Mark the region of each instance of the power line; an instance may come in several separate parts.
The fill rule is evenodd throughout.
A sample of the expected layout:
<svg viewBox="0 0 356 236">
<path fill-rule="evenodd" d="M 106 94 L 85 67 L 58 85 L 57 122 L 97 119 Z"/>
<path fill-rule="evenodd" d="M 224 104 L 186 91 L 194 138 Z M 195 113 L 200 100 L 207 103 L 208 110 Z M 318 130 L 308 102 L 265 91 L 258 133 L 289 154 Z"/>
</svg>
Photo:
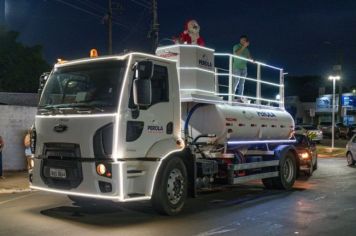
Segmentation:
<svg viewBox="0 0 356 236">
<path fill-rule="evenodd" d="M 66 2 L 62 0 L 54 0 L 56 1 L 73 8 L 80 11 L 84 12 L 97 18 L 101 20 L 104 18 L 104 15 L 100 15 L 91 11 L 88 10 L 76 5 Z M 111 22 L 115 25 L 120 26 L 125 29 L 128 30 L 131 28 L 126 25 L 116 21 Z"/>
<path fill-rule="evenodd" d="M 96 8 L 102 9 L 102 10 L 106 11 L 108 10 L 104 7 L 96 3 L 89 0 L 84 1 L 86 2 L 92 6 Z"/>
<path fill-rule="evenodd" d="M 107 9 L 96 4 L 93 4 L 92 2 L 80 0 L 76 0 L 76 1 L 85 6 L 97 11 L 100 11 L 101 12 L 101 14 L 103 10 L 105 13 L 107 12 Z"/>
<path fill-rule="evenodd" d="M 64 1 L 60 0 L 54 0 L 56 1 L 71 7 L 78 10 L 86 13 L 96 17 L 100 19 L 102 18 L 102 16 L 87 10 L 80 7 Z"/>
<path fill-rule="evenodd" d="M 150 9 L 150 6 L 146 5 L 146 4 L 141 2 L 137 0 L 129 0 L 132 2 L 147 9 Z"/>
</svg>

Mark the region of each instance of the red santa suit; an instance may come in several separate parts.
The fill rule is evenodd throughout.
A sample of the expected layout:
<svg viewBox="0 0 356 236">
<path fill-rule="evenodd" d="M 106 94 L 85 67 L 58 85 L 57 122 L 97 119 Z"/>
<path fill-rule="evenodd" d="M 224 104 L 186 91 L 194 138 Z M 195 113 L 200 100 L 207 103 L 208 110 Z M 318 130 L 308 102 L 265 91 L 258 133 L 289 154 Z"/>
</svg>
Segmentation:
<svg viewBox="0 0 356 236">
<path fill-rule="evenodd" d="M 190 20 L 188 21 L 187 21 L 184 27 L 184 32 L 181 33 L 179 38 L 179 42 L 183 44 L 193 44 L 203 46 L 205 46 L 205 42 L 203 38 L 199 35 L 200 27 L 196 21 L 194 20 Z"/>
</svg>

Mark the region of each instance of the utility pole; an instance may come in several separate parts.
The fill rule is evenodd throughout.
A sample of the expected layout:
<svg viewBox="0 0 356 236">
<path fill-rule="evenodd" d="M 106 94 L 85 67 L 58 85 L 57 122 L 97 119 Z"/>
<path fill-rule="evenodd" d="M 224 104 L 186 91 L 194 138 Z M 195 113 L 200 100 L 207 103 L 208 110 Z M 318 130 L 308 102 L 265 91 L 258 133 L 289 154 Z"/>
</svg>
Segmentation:
<svg viewBox="0 0 356 236">
<path fill-rule="evenodd" d="M 152 19 L 151 28 L 149 32 L 148 37 L 152 39 L 152 52 L 154 53 L 158 45 L 159 35 L 159 25 L 158 21 L 157 4 L 157 0 L 152 0 L 151 3 L 151 9 Z"/>
<path fill-rule="evenodd" d="M 111 55 L 112 53 L 112 0 L 108 0 L 108 20 L 107 18 L 108 22 L 108 54 Z"/>
</svg>

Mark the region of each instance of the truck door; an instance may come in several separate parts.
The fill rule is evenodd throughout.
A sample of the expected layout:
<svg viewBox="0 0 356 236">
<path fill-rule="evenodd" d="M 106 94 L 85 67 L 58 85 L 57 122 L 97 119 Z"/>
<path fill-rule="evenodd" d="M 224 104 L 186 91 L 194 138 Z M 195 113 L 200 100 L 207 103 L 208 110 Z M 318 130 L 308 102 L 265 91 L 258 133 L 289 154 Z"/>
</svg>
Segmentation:
<svg viewBox="0 0 356 236">
<path fill-rule="evenodd" d="M 146 107 L 137 107 L 133 101 L 133 78 L 131 78 L 131 82 L 129 88 L 131 89 L 128 107 L 131 111 L 131 116 L 128 117 L 126 125 L 126 153 L 127 157 L 145 157 L 150 148 L 157 142 L 173 138 L 173 102 L 170 96 L 172 86 L 169 82 L 168 66 L 164 63 L 158 62 L 154 63 L 153 75 L 151 79 L 152 95 L 152 104 Z"/>
</svg>

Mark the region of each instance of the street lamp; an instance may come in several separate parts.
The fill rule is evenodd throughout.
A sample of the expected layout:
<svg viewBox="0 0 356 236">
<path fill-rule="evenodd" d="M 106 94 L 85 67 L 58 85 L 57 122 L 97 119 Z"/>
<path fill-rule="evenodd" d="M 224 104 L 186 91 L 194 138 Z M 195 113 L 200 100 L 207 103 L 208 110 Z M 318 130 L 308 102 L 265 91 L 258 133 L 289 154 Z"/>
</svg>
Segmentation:
<svg viewBox="0 0 356 236">
<path fill-rule="evenodd" d="M 333 81 L 333 94 L 332 111 L 332 147 L 330 148 L 334 149 L 334 143 L 335 127 L 335 88 L 336 80 L 340 80 L 340 76 L 329 76 L 329 78 L 328 79 Z"/>
</svg>

